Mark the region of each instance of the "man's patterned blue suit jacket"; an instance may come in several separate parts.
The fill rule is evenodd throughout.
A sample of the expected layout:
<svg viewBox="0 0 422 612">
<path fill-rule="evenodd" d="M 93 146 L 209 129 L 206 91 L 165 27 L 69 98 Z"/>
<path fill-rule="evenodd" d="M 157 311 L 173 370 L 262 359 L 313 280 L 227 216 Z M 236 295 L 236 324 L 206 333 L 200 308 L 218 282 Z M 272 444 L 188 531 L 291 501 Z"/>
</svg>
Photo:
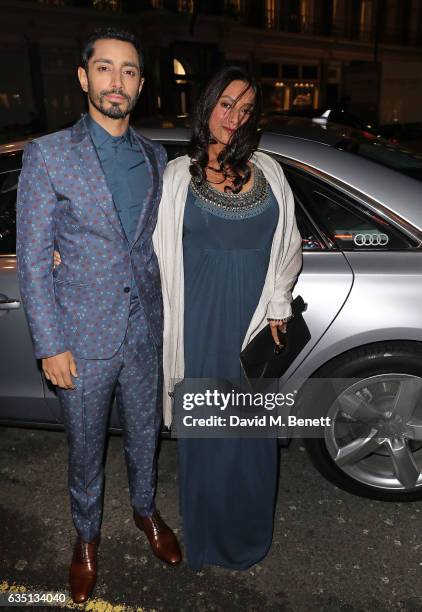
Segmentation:
<svg viewBox="0 0 422 612">
<path fill-rule="evenodd" d="M 34 140 L 25 149 L 17 199 L 17 256 L 21 294 L 34 343 L 36 358 L 50 356 L 69 350 L 76 356 L 88 359 L 107 359 L 114 355 L 123 341 L 128 320 L 132 268 L 146 320 L 156 345 L 162 344 L 162 300 L 159 269 L 152 241 L 162 189 L 162 177 L 166 161 L 165 148 L 131 131 L 144 153 L 151 177 L 151 188 L 141 213 L 133 243 L 128 243 L 96 152 L 83 118 L 72 127 Z M 58 248 L 63 262 L 53 271 L 53 248 Z"/>
</svg>

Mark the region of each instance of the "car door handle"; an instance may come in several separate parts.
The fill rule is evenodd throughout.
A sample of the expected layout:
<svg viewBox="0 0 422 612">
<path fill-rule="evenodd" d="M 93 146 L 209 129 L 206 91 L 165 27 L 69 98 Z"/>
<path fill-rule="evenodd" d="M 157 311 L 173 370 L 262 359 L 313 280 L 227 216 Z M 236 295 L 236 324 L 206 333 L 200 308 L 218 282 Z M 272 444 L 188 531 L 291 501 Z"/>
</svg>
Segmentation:
<svg viewBox="0 0 422 612">
<path fill-rule="evenodd" d="M 8 300 L 0 302 L 0 310 L 6 310 L 19 309 L 20 307 L 21 302 L 19 300 L 13 299 L 8 299 Z"/>
</svg>

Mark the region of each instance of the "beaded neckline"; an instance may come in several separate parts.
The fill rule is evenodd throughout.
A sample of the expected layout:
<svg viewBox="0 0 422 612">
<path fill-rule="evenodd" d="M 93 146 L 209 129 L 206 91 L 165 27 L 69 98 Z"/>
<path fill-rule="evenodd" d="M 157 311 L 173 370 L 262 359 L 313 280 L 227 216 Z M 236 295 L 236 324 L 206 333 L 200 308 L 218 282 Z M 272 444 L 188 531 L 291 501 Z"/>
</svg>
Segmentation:
<svg viewBox="0 0 422 612">
<path fill-rule="evenodd" d="M 268 195 L 268 184 L 262 171 L 259 167 L 254 166 L 253 173 L 253 185 L 248 191 L 235 194 L 220 191 L 213 187 L 207 182 L 198 185 L 192 178 L 190 184 L 194 194 L 202 200 L 221 209 L 229 211 L 245 211 L 249 209 L 253 209 L 261 205 Z"/>
<path fill-rule="evenodd" d="M 195 198 L 196 205 L 210 213 L 217 216 L 230 219 L 242 219 L 252 217 L 262 212 L 271 205 L 272 199 L 270 196 L 271 191 L 268 183 L 261 169 L 254 165 L 253 176 L 253 187 L 246 192 L 235 194 L 225 192 L 221 192 L 205 182 L 199 185 L 191 178 L 190 189 Z"/>
</svg>

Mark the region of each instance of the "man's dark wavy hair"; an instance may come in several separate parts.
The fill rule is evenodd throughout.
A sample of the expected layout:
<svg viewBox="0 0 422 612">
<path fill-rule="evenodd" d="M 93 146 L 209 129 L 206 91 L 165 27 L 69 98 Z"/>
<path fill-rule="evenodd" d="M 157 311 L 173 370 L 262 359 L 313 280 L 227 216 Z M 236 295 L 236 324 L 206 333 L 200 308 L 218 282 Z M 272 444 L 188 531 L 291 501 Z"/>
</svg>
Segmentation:
<svg viewBox="0 0 422 612">
<path fill-rule="evenodd" d="M 94 46 L 96 41 L 100 40 L 109 39 L 118 40 L 132 44 L 135 48 L 138 54 L 140 67 L 140 72 L 142 75 L 144 68 L 144 59 L 141 45 L 137 37 L 132 33 L 122 29 L 111 27 L 100 27 L 93 32 L 86 41 L 83 47 L 81 55 L 80 65 L 84 68 L 87 73 L 88 69 L 88 63 L 94 52 Z"/>
<path fill-rule="evenodd" d="M 250 177 L 251 173 L 248 162 L 253 153 L 257 149 L 259 137 L 258 124 L 261 115 L 262 99 L 261 89 L 255 78 L 249 71 L 237 66 L 230 66 L 222 69 L 208 82 L 200 96 L 194 113 L 193 132 L 188 150 L 191 161 L 189 170 L 194 180 L 201 185 L 206 179 L 206 168 L 209 162 L 208 153 L 209 144 L 215 142 L 210 133 L 209 126 L 209 121 L 211 114 L 223 92 L 232 81 L 241 81 L 245 83 L 245 87 L 241 95 L 251 88 L 255 95 L 254 107 L 249 118 L 233 135 L 230 141 L 219 154 L 217 159 L 224 178 L 228 178 L 226 168 L 230 169 L 230 175 L 234 175 L 233 189 L 225 188 L 233 193 L 239 193 Z"/>
</svg>

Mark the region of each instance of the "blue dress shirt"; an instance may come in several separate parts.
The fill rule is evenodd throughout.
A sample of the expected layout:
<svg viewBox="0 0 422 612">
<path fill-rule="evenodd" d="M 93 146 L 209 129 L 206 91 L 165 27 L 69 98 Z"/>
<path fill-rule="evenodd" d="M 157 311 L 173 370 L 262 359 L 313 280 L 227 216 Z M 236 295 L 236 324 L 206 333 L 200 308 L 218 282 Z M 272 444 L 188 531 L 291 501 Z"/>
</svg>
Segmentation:
<svg viewBox="0 0 422 612">
<path fill-rule="evenodd" d="M 88 115 L 87 120 L 88 128 L 99 158 L 101 165 L 124 231 L 129 243 L 133 243 L 139 219 L 151 184 L 151 179 L 143 153 L 136 139 L 132 137 L 129 129 L 121 136 L 113 136 Z M 134 278 L 132 274 L 132 298 L 136 295 Z"/>
<path fill-rule="evenodd" d="M 107 184 L 110 190 L 124 230 L 129 242 L 133 241 L 139 219 L 145 199 L 150 188 L 150 176 L 144 156 L 137 141 L 133 138 L 128 130 L 121 136 L 114 137 L 110 134 L 92 118 L 87 116 L 89 130 L 103 169 Z"/>
</svg>

